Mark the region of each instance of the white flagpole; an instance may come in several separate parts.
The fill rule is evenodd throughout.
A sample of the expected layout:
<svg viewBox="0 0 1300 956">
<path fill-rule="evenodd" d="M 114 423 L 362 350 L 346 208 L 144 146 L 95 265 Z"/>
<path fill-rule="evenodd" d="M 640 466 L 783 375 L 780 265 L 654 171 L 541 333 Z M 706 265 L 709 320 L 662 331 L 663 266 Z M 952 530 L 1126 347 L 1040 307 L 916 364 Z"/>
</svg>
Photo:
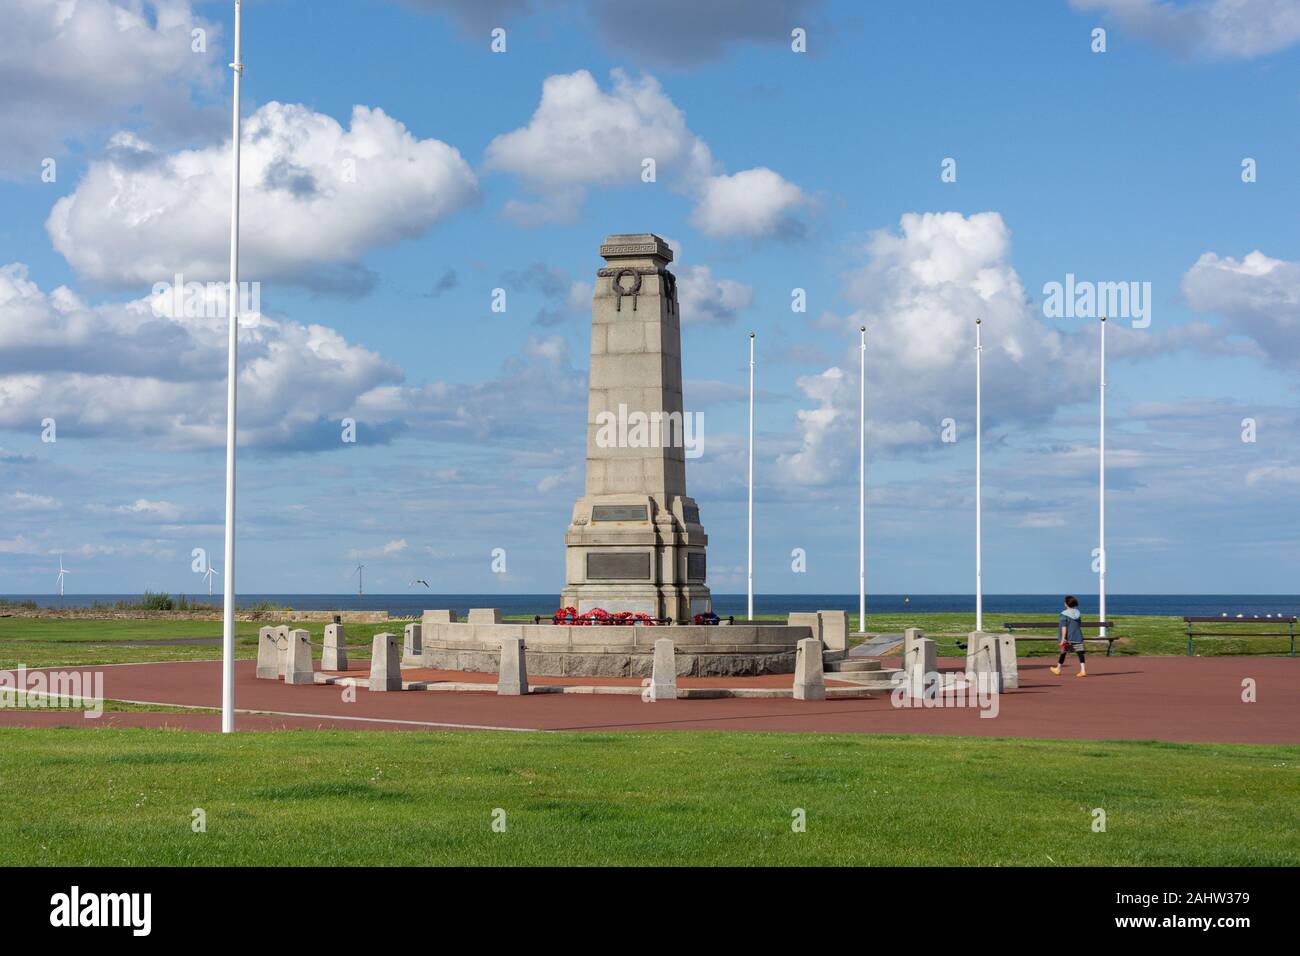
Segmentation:
<svg viewBox="0 0 1300 956">
<path fill-rule="evenodd" d="M 1106 386 L 1105 367 L 1105 316 L 1101 316 L 1100 337 L 1100 391 L 1099 441 L 1099 616 L 1101 621 L 1106 621 L 1106 587 L 1105 580 L 1107 559 L 1105 537 L 1105 390 Z M 1100 636 L 1105 637 L 1107 629 L 1100 628 Z"/>
<path fill-rule="evenodd" d="M 976 587 L 976 631 L 983 632 L 982 585 L 982 386 L 981 373 L 982 355 L 981 320 L 977 317 L 976 322 L 976 481 L 975 493 L 976 513 L 975 519 L 976 539 L 976 560 L 975 565 Z"/>
<path fill-rule="evenodd" d="M 747 620 L 754 620 L 753 582 L 753 485 L 754 463 L 754 386 L 755 364 L 755 333 L 751 332 L 749 338 L 750 353 L 749 362 L 749 437 L 748 488 L 748 587 Z"/>
<path fill-rule="evenodd" d="M 865 361 L 866 343 L 865 326 L 860 326 L 860 449 L 859 528 L 859 633 L 865 633 L 865 441 L 866 437 L 865 420 Z"/>
<path fill-rule="evenodd" d="M 240 106 L 243 65 L 241 57 L 241 0 L 234 0 L 234 58 L 230 66 L 233 72 L 232 166 L 229 302 L 226 477 L 225 512 L 225 561 L 227 569 L 224 584 L 222 695 L 222 733 L 234 732 L 234 648 L 235 626 L 235 509 L 238 311 L 239 307 L 238 262 L 240 175 Z"/>
</svg>

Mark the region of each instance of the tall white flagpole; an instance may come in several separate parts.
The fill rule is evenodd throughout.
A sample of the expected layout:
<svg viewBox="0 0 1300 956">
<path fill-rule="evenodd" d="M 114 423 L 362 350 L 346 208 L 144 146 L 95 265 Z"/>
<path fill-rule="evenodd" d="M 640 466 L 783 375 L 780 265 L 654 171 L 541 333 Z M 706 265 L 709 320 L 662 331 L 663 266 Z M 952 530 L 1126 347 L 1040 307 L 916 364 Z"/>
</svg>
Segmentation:
<svg viewBox="0 0 1300 956">
<path fill-rule="evenodd" d="M 975 494 L 976 514 L 975 518 L 976 542 L 975 568 L 976 586 L 976 631 L 983 632 L 982 585 L 982 384 L 981 375 L 982 355 L 981 320 L 977 317 L 976 322 L 976 477 Z"/>
<path fill-rule="evenodd" d="M 225 530 L 225 561 L 227 569 L 224 584 L 222 695 L 222 733 L 234 732 L 234 648 L 235 626 L 235 480 L 236 474 L 237 348 L 239 309 L 238 262 L 240 177 L 240 125 L 241 83 L 243 68 L 241 56 L 241 0 L 234 0 L 234 58 L 230 66 L 233 73 L 232 169 L 230 255 L 230 273 L 228 293 L 228 365 Z"/>
<path fill-rule="evenodd" d="M 865 419 L 865 370 L 866 332 L 864 324 L 860 329 L 860 477 L 859 502 L 859 633 L 865 633 L 865 442 L 866 438 Z"/>
<path fill-rule="evenodd" d="M 1106 621 L 1106 587 L 1105 580 L 1107 560 L 1105 537 L 1105 391 L 1106 387 L 1105 364 L 1105 316 L 1102 315 L 1100 333 L 1100 390 L 1099 439 L 1099 596 L 1099 616 L 1101 621 Z M 1107 629 L 1100 628 L 1100 636 L 1105 637 Z"/>
<path fill-rule="evenodd" d="M 747 619 L 752 621 L 754 617 L 753 580 L 753 487 L 754 465 L 754 386 L 755 364 L 755 333 L 751 332 L 749 338 L 750 353 L 749 360 L 749 447 L 748 478 L 748 588 Z"/>
</svg>

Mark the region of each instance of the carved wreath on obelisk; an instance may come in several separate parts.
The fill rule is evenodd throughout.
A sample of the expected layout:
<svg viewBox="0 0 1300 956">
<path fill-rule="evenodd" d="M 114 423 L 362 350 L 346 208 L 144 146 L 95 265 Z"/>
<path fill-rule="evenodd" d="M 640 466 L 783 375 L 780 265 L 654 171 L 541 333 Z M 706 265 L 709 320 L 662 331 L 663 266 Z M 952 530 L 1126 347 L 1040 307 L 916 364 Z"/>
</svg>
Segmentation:
<svg viewBox="0 0 1300 956">
<path fill-rule="evenodd" d="M 616 297 L 616 311 L 621 311 L 621 299 L 629 295 L 633 300 L 633 311 L 637 310 L 638 297 L 642 287 L 642 276 L 657 275 L 661 281 L 664 295 L 667 300 L 670 313 L 674 309 L 676 285 L 674 275 L 666 269 L 654 267 L 607 267 L 598 270 L 598 276 L 611 278 L 611 290 Z M 623 279 L 626 275 L 632 279 L 630 286 L 624 284 Z"/>
</svg>

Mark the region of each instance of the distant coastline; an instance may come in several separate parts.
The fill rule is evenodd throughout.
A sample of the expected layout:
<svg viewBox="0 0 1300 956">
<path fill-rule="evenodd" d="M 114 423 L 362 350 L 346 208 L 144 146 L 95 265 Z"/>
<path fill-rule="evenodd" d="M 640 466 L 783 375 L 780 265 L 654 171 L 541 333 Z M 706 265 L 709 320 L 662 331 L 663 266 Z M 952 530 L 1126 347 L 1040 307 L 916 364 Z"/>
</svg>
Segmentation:
<svg viewBox="0 0 1300 956">
<path fill-rule="evenodd" d="M 393 617 L 410 617 L 432 608 L 449 608 L 462 613 L 473 607 L 494 607 L 509 615 L 550 615 L 558 606 L 558 594 L 439 594 L 425 591 L 400 594 L 239 594 L 236 605 L 242 609 L 263 605 L 306 611 L 351 610 L 387 611 Z M 1294 615 L 1300 612 L 1300 595 L 1226 595 L 1108 594 L 1107 609 L 1109 616 L 1139 615 L 1143 616 Z M 974 595 L 930 594 L 867 594 L 867 614 L 974 612 Z M 766 615 L 815 610 L 841 610 L 857 613 L 857 594 L 755 594 L 755 613 Z M 1058 610 L 1062 595 L 984 595 L 985 615 L 1012 613 L 1050 614 Z M 1 600 L 17 603 L 31 601 L 44 608 L 81 608 L 137 601 L 140 594 L 79 595 L 0 595 Z M 718 614 L 743 616 L 747 603 L 745 594 L 714 594 L 714 606 Z M 184 596 L 193 603 L 221 605 L 221 596 L 187 592 Z M 1097 595 L 1079 594 L 1084 615 L 1096 616 Z"/>
</svg>

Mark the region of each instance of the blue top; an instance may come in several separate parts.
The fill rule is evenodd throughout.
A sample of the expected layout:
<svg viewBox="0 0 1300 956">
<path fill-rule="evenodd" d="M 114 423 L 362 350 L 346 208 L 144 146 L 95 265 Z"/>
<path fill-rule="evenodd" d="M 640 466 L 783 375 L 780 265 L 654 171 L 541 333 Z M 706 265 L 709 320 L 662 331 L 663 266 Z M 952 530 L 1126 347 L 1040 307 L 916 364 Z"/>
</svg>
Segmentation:
<svg viewBox="0 0 1300 956">
<path fill-rule="evenodd" d="M 1081 615 L 1077 608 L 1067 608 L 1060 614 L 1060 625 L 1065 629 L 1066 635 L 1065 639 L 1072 648 L 1082 648 L 1084 639 L 1080 624 Z"/>
</svg>

